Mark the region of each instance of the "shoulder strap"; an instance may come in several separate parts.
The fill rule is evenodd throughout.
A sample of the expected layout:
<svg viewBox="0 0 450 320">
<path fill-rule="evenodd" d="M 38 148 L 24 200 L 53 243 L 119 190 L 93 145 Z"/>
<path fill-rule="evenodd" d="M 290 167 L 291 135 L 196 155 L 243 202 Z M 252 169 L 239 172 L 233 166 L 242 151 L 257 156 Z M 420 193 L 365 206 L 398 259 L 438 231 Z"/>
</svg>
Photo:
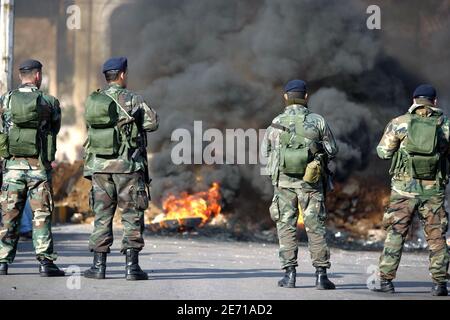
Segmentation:
<svg viewBox="0 0 450 320">
<path fill-rule="evenodd" d="M 282 130 L 282 131 L 286 132 L 290 132 L 291 130 L 289 128 L 277 123 L 272 123 L 271 126 L 272 127 L 276 129 Z"/>
<path fill-rule="evenodd" d="M 5 97 L 5 98 L 7 102 L 7 108 L 10 109 L 11 96 L 12 96 L 14 92 L 18 91 L 18 89 L 14 89 L 14 90 L 9 91 Z"/>
<path fill-rule="evenodd" d="M 129 120 L 133 120 L 135 119 L 128 114 L 128 113 L 114 97 L 104 91 L 102 93 L 106 95 L 114 101 L 117 105 L 126 115 Z"/>
</svg>

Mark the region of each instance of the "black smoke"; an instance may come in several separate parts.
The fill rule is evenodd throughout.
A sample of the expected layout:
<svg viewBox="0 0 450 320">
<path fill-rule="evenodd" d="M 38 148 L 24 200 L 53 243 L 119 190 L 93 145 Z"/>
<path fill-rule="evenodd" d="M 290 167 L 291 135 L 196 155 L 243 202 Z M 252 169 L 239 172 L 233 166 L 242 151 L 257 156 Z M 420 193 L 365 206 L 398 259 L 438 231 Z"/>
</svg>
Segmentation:
<svg viewBox="0 0 450 320">
<path fill-rule="evenodd" d="M 116 10 L 111 19 L 113 55 L 128 55 L 130 66 L 130 87 L 142 93 L 161 115 L 160 131 L 150 136 L 152 157 L 153 197 L 158 200 L 169 192 L 205 190 L 213 180 L 221 182 L 226 203 L 240 211 L 234 200 L 243 201 L 242 195 L 268 200 L 272 191 L 269 179 L 260 175 L 259 166 L 201 165 L 179 166 L 171 164 L 170 153 L 173 145 L 170 141 L 171 132 L 178 128 L 192 129 L 194 120 L 202 120 L 204 128 L 266 128 L 274 117 L 283 110 L 282 87 L 291 78 L 301 78 L 308 81 L 311 93 L 310 108 L 325 117 L 335 134 L 341 151 L 337 159 L 337 177 L 344 179 L 355 172 L 378 164 L 369 160 L 388 119 L 408 110 L 410 91 L 419 83 L 433 81 L 433 69 L 440 75 L 436 84 L 442 92 L 449 92 L 448 79 L 442 76 L 443 68 L 447 70 L 449 50 L 445 46 L 449 33 L 448 23 L 434 33 L 423 31 L 422 37 L 409 37 L 415 32 L 404 26 L 417 25 L 417 17 L 448 19 L 448 1 L 435 1 L 441 10 L 429 9 L 425 10 L 419 1 L 412 1 L 407 4 L 379 3 L 382 10 L 382 30 L 369 30 L 366 25 L 368 2 L 312 0 L 308 1 L 288 0 L 284 1 L 234 0 L 152 0 L 126 4 Z M 427 53 L 411 52 L 405 44 Z M 424 47 L 419 42 L 428 37 L 433 37 Z M 411 7 L 423 8 L 420 12 L 405 11 Z M 428 57 L 427 64 L 420 57 Z M 428 28 L 419 24 L 419 30 Z M 435 69 L 437 60 L 441 69 Z"/>
</svg>

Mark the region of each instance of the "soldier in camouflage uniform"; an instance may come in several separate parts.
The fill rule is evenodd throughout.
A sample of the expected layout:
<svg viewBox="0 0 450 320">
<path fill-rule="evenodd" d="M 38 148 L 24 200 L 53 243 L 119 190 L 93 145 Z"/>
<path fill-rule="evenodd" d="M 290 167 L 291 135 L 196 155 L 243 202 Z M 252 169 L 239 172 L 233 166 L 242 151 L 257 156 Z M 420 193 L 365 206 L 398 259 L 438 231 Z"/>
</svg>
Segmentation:
<svg viewBox="0 0 450 320">
<path fill-rule="evenodd" d="M 106 94 L 115 99 L 119 106 L 119 119 L 126 119 L 133 116 L 141 134 L 141 141 L 139 146 L 134 148 L 128 143 L 127 138 L 123 141 L 118 155 L 113 157 L 102 157 L 89 152 L 89 139 L 86 148 L 84 176 L 92 180 L 92 189 L 90 195 L 90 202 L 91 208 L 95 214 L 94 230 L 90 237 L 89 248 L 94 254 L 94 265 L 83 274 L 86 278 L 105 279 L 106 257 L 113 242 L 113 217 L 117 207 L 121 210 L 123 227 L 123 235 L 121 252 L 126 255 L 126 280 L 148 280 L 147 274 L 142 271 L 138 264 L 138 254 L 144 246 L 143 234 L 144 226 L 144 212 L 149 204 L 148 183 L 149 185 L 146 145 L 146 133 L 158 130 L 158 118 L 156 112 L 146 104 L 142 97 L 126 89 L 127 83 L 127 58 L 113 58 L 105 62 L 103 70 L 108 86 L 99 92 Z M 123 125 L 121 130 L 124 130 L 124 136 L 128 136 L 127 125 Z"/>
<path fill-rule="evenodd" d="M 2 192 L 0 200 L 1 202 L 3 225 L 0 232 L 0 274 L 6 275 L 8 271 L 8 265 L 14 261 L 19 237 L 19 227 L 25 204 L 28 196 L 33 213 L 33 226 L 32 237 L 37 259 L 40 263 L 39 272 L 41 276 L 64 276 L 64 272 L 52 262 L 58 257 L 53 248 L 53 239 L 51 229 L 51 219 L 53 208 L 51 181 L 51 160 L 44 156 L 44 151 L 40 148 L 39 155 L 35 157 L 22 157 L 8 156 L 4 159 Z M 7 93 L 0 98 L 1 116 L 2 123 L 1 134 L 7 136 L 16 124 L 12 121 L 10 105 L 10 101 L 16 92 L 28 94 L 39 91 L 42 78 L 42 64 L 35 60 L 28 60 L 19 65 L 21 84 L 18 89 Z M 59 102 L 55 97 L 42 93 L 39 100 L 40 106 L 34 106 L 51 114 L 48 123 L 41 122 L 40 132 L 50 133 L 55 140 L 60 129 L 61 123 L 61 113 Z M 42 139 L 42 134 L 38 139 Z"/>
<path fill-rule="evenodd" d="M 326 179 L 319 178 L 315 183 L 310 183 L 303 180 L 303 176 L 288 175 L 280 171 L 280 136 L 282 132 L 290 129 L 280 125 L 280 118 L 286 115 L 304 117 L 304 129 L 305 141 L 309 149 L 310 161 L 324 156 L 330 159 L 336 156 L 338 149 L 331 131 L 323 117 L 309 111 L 307 104 L 306 84 L 300 80 L 292 80 L 285 86 L 285 95 L 286 107 L 283 113 L 274 119 L 271 126 L 267 130 L 262 145 L 263 156 L 268 157 L 268 172 L 271 176 L 274 187 L 274 195 L 270 210 L 271 217 L 276 223 L 280 247 L 279 254 L 282 269 L 286 271 L 284 278 L 277 284 L 282 287 L 295 287 L 298 247 L 296 235 L 299 206 L 301 207 L 309 244 L 309 248 L 313 265 L 316 269 L 316 288 L 321 289 L 335 289 L 334 284 L 327 279 L 326 269 L 330 267 L 330 253 L 325 239 L 326 229 L 325 189 L 327 186 Z M 326 166 L 323 160 L 321 166 Z"/>
<path fill-rule="evenodd" d="M 377 148 L 378 155 L 382 159 L 392 159 L 391 173 L 392 177 L 390 204 L 384 215 L 383 224 L 387 232 L 387 236 L 382 254 L 380 258 L 379 269 L 381 287 L 373 290 L 390 293 L 396 292 L 391 281 L 395 278 L 400 261 L 403 247 L 413 216 L 417 212 L 424 227 L 424 231 L 430 252 L 430 265 L 429 269 L 434 283 L 432 290 L 432 295 L 447 295 L 447 285 L 449 261 L 449 254 L 445 235 L 448 228 L 448 215 L 445 210 L 444 204 L 445 196 L 445 187 L 447 183 L 447 169 L 450 121 L 436 105 L 436 91 L 431 85 L 420 85 L 413 94 L 413 104 L 406 114 L 393 119 L 387 126 L 383 136 Z M 427 179 L 421 179 L 415 178 L 408 160 L 408 154 L 407 150 L 411 132 L 410 123 L 412 115 L 437 120 L 437 127 L 436 131 L 437 147 L 436 152 L 439 156 L 440 164 L 435 173 L 435 178 Z M 432 137 L 423 137 L 423 139 L 433 139 Z"/>
</svg>

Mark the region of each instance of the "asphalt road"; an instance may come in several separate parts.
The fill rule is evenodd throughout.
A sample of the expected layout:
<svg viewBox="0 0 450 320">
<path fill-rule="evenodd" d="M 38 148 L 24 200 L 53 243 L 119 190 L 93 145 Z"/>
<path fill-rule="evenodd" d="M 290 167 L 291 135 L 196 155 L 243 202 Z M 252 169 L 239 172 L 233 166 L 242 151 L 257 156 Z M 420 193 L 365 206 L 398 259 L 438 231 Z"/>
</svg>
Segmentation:
<svg viewBox="0 0 450 320">
<path fill-rule="evenodd" d="M 277 246 L 272 244 L 237 242 L 228 242 L 195 237 L 183 239 L 146 235 L 146 246 L 140 257 L 141 267 L 149 273 L 150 281 L 133 282 L 124 280 L 124 257 L 119 253 L 120 239 L 120 229 L 115 236 L 116 241 L 108 258 L 107 280 L 86 279 L 75 274 L 61 278 L 40 278 L 37 273 L 37 262 L 34 257 L 31 242 L 19 243 L 19 251 L 8 276 L 0 276 L 0 299 L 179 299 L 229 299 L 233 300 L 246 299 L 296 300 L 303 299 L 446 299 L 450 298 L 432 298 L 429 293 L 431 284 L 426 253 L 404 253 L 396 283 L 397 294 L 391 295 L 369 292 L 366 283 L 370 273 L 366 272 L 369 266 L 376 266 L 379 252 L 360 252 L 332 249 L 332 265 L 330 276 L 337 286 L 337 291 L 319 291 L 314 288 L 314 270 L 310 263 L 309 255 L 305 246 L 301 247 L 299 253 L 300 258 L 297 279 L 297 288 L 293 289 L 278 288 L 276 284 L 282 274 L 278 267 Z M 57 262 L 60 267 L 69 268 L 75 271 L 88 268 L 93 258 L 87 249 L 87 239 L 92 227 L 85 225 L 67 225 L 54 227 L 55 245 L 59 255 Z"/>
</svg>

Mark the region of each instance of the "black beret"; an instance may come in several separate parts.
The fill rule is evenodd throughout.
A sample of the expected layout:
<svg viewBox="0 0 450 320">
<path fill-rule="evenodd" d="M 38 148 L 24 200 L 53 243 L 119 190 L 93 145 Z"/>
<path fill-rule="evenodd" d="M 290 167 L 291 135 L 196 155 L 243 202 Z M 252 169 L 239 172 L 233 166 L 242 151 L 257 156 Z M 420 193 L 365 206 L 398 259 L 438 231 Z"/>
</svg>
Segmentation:
<svg viewBox="0 0 450 320">
<path fill-rule="evenodd" d="M 111 58 L 106 61 L 103 66 L 102 72 L 104 73 L 108 71 L 113 70 L 126 71 L 127 69 L 127 58 L 125 57 L 118 57 L 114 58 Z"/>
<path fill-rule="evenodd" d="M 426 84 L 421 84 L 423 85 L 419 85 L 415 90 L 413 94 L 413 98 L 421 97 L 421 96 L 429 98 L 434 100 L 436 98 L 437 94 L 436 90 L 432 85 Z"/>
<path fill-rule="evenodd" d="M 286 85 L 284 89 L 285 91 L 285 93 L 290 92 L 307 92 L 307 89 L 306 82 L 302 80 L 290 80 Z"/>
<path fill-rule="evenodd" d="M 24 61 L 19 65 L 19 70 L 21 71 L 37 69 L 42 69 L 42 65 L 39 61 L 31 59 Z"/>
</svg>

